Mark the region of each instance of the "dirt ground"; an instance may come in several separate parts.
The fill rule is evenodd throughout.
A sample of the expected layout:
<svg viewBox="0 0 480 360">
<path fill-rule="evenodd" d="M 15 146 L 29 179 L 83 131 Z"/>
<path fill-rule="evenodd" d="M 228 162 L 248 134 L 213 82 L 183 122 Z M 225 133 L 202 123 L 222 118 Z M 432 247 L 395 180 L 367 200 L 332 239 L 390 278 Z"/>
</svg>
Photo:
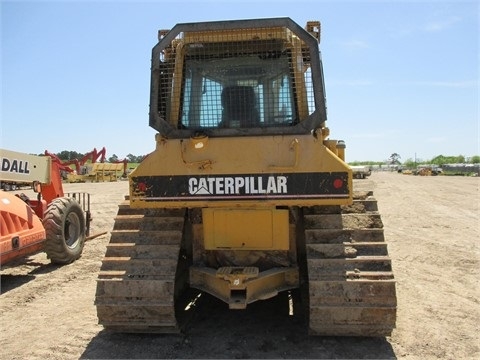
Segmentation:
<svg viewBox="0 0 480 360">
<path fill-rule="evenodd" d="M 373 338 L 308 337 L 302 311 L 288 315 L 288 300 L 286 295 L 253 304 L 246 311 L 229 311 L 226 305 L 207 295 L 202 295 L 195 304 L 188 330 L 182 335 L 115 334 L 104 331 L 97 323 L 94 299 L 97 275 L 109 236 L 103 235 L 87 242 L 82 257 L 73 264 L 61 267 L 50 265 L 44 252 L 27 258 L 1 271 L 0 320 L 0 358 L 5 359 L 80 359 L 222 358 L 337 358 L 480 359 L 479 322 L 480 318 L 479 291 L 480 178 L 464 177 L 420 177 L 389 173 L 374 173 L 368 181 L 373 181 L 374 189 L 384 224 L 386 237 L 397 283 L 398 309 L 397 327 L 390 338 Z M 86 191 L 92 194 L 92 235 L 111 230 L 118 204 L 127 192 L 128 182 L 67 184 L 66 191 Z"/>
</svg>

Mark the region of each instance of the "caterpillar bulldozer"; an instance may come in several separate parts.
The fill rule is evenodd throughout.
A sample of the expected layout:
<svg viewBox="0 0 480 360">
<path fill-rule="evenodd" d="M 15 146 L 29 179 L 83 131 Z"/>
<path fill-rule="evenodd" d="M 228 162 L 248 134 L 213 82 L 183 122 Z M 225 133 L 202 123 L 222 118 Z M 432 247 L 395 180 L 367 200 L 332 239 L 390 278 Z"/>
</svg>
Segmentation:
<svg viewBox="0 0 480 360">
<path fill-rule="evenodd" d="M 302 28 L 289 18 L 260 19 L 177 24 L 170 30 L 159 30 L 159 40 L 152 51 L 149 125 L 156 130 L 156 147 L 129 176 L 129 194 L 119 208 L 98 278 L 95 302 L 99 321 L 108 331 L 165 333 L 182 331 L 180 298 L 187 289 L 196 289 L 222 300 L 231 309 L 241 310 L 256 301 L 269 299 L 285 291 L 300 291 L 308 322 L 309 333 L 313 335 L 350 336 L 388 336 L 395 326 L 396 316 L 395 282 L 376 202 L 370 190 L 355 191 L 351 168 L 345 162 L 345 142 L 329 139 L 329 130 L 326 126 L 326 104 L 320 51 L 320 22 L 312 21 Z"/>
</svg>

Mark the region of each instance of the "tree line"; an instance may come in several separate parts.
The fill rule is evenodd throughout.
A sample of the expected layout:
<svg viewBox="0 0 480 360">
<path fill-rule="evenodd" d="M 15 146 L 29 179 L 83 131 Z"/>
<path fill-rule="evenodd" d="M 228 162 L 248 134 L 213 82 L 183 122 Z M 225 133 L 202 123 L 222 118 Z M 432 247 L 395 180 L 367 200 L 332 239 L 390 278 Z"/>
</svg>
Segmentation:
<svg viewBox="0 0 480 360">
<path fill-rule="evenodd" d="M 356 161 L 348 163 L 351 165 L 386 165 L 384 164 L 393 165 L 402 165 L 409 168 L 413 168 L 419 165 L 436 165 L 440 167 L 446 164 L 480 164 L 480 156 L 476 155 L 468 158 L 462 155 L 454 156 L 449 156 L 439 155 L 433 158 L 428 160 L 416 159 L 409 158 L 404 161 L 400 161 L 401 157 L 398 153 L 393 153 L 387 160 L 383 161 Z"/>
<path fill-rule="evenodd" d="M 348 163 L 351 165 L 383 165 L 387 164 L 392 165 L 402 165 L 408 167 L 413 167 L 424 164 L 429 164 L 441 166 L 447 164 L 457 164 L 462 163 L 476 164 L 480 163 L 480 157 L 478 154 L 467 159 L 464 155 L 450 156 L 439 155 L 430 160 L 413 159 L 409 158 L 404 161 L 400 161 L 401 157 L 398 153 L 393 153 L 386 161 L 356 161 Z M 65 150 L 55 154 L 55 155 L 63 161 L 68 161 L 76 159 L 81 160 L 86 154 L 79 153 L 75 151 L 69 151 Z M 126 158 L 129 163 L 140 163 L 146 155 L 137 156 L 129 153 Z M 116 154 L 114 154 L 107 158 L 107 161 L 113 163 L 124 159 L 120 159 Z"/>
<path fill-rule="evenodd" d="M 86 155 L 75 151 L 69 151 L 65 150 L 55 154 L 60 160 L 65 161 L 76 160 L 74 159 L 80 160 Z M 140 163 L 146 155 L 137 156 L 132 154 L 129 154 L 124 158 L 127 159 L 128 163 Z M 106 159 L 107 161 L 113 163 L 117 162 L 124 159 L 120 159 L 116 154 L 114 154 L 107 158 Z M 42 155 L 44 154 L 39 154 Z"/>
</svg>

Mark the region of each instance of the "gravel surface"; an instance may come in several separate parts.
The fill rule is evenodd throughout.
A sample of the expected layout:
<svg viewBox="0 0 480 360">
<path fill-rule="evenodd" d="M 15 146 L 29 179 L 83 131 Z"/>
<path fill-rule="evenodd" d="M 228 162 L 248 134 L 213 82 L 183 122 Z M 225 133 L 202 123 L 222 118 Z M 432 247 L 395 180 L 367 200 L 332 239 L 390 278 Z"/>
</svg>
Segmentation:
<svg viewBox="0 0 480 360">
<path fill-rule="evenodd" d="M 65 184 L 66 191 L 86 191 L 92 194 L 92 234 L 107 233 L 87 242 L 82 257 L 74 263 L 62 267 L 51 265 L 43 252 L 29 257 L 1 270 L 0 321 L 0 358 L 5 359 L 76 359 L 227 358 L 337 358 L 480 359 L 479 339 L 479 259 L 479 190 L 480 178 L 435 176 L 431 177 L 408 176 L 395 173 L 374 173 L 367 181 L 372 181 L 385 229 L 385 233 L 397 283 L 398 310 L 397 327 L 390 338 L 371 338 L 308 337 L 302 310 L 289 315 L 287 294 L 253 304 L 246 311 L 229 311 L 225 304 L 207 295 L 202 295 L 195 304 L 188 329 L 184 335 L 114 334 L 105 331 L 98 325 L 94 303 L 96 279 L 117 209 L 128 189 L 128 182 L 104 183 Z M 299 294 L 292 293 L 295 304 Z"/>
</svg>

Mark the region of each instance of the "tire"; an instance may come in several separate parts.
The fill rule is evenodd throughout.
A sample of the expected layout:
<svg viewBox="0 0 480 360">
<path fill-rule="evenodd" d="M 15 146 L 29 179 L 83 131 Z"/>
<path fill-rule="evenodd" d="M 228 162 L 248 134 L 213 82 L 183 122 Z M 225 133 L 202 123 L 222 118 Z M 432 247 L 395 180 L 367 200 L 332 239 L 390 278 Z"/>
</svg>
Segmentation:
<svg viewBox="0 0 480 360">
<path fill-rule="evenodd" d="M 73 262 L 81 256 L 85 241 L 85 218 L 84 213 L 78 202 L 72 198 L 63 197 L 53 200 L 48 206 L 43 223 L 46 231 L 46 235 L 45 252 L 52 263 L 61 264 L 67 264 Z"/>
</svg>

